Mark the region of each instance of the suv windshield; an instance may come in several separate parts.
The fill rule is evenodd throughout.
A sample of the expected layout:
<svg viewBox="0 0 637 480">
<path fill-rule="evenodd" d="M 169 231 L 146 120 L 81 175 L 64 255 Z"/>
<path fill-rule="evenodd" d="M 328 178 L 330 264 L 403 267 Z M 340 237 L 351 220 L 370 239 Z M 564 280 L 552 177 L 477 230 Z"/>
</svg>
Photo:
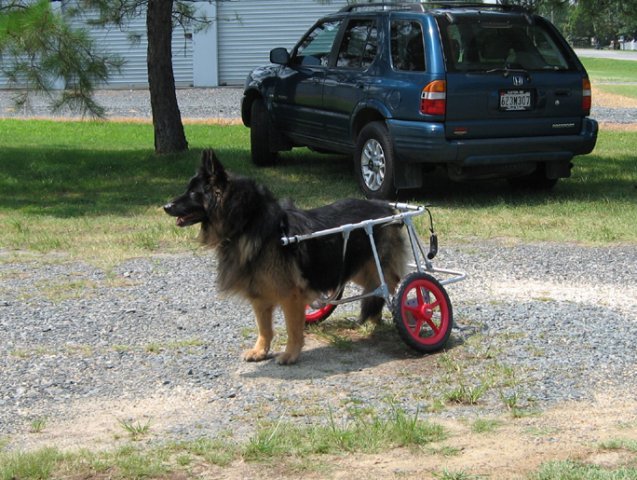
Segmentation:
<svg viewBox="0 0 637 480">
<path fill-rule="evenodd" d="M 449 71 L 489 71 L 501 69 L 547 70 L 569 70 L 569 64 L 562 52 L 547 30 L 540 25 L 477 22 L 467 23 L 451 23 L 442 28 L 444 34 L 447 38 L 447 67 Z"/>
</svg>

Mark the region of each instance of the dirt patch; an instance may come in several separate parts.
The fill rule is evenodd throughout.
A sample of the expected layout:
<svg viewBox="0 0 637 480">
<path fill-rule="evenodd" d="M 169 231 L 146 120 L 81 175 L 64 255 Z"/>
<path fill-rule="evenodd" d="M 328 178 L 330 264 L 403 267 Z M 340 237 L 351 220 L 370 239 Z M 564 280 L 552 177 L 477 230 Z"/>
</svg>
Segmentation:
<svg viewBox="0 0 637 480">
<path fill-rule="evenodd" d="M 490 419 L 497 422 L 493 430 L 483 433 L 473 432 L 474 418 L 457 419 L 431 418 L 433 422 L 442 424 L 448 433 L 446 440 L 420 448 L 402 448 L 376 454 L 334 455 L 321 457 L 309 462 L 312 466 L 303 478 L 321 478 L 350 479 L 353 471 L 360 472 L 363 478 L 434 478 L 445 470 L 494 479 L 523 479 L 547 462 L 565 460 L 581 461 L 609 468 L 617 468 L 635 461 L 635 453 L 604 449 L 601 443 L 611 440 L 637 440 L 637 402 L 622 396 L 611 397 L 599 395 L 592 403 L 566 403 L 534 415 L 518 418 L 506 416 Z M 177 421 L 183 421 L 185 416 L 194 416 L 203 408 L 209 408 L 207 393 L 187 391 L 165 397 L 148 398 L 131 401 L 74 404 L 72 419 L 48 426 L 42 433 L 29 435 L 27 442 L 32 449 L 50 444 L 66 450 L 75 450 L 89 444 L 95 449 L 113 448 L 129 440 L 118 422 L 125 418 L 151 419 L 153 436 L 158 438 Z M 294 464 L 300 459 L 287 459 L 275 464 L 253 464 L 238 462 L 223 468 L 206 465 L 199 466 L 200 473 L 206 478 L 215 472 L 227 479 L 254 478 L 299 478 Z M 315 471 L 315 465 L 324 465 Z"/>
<path fill-rule="evenodd" d="M 599 126 L 600 126 L 600 130 L 612 131 L 627 132 L 637 132 L 637 124 L 619 124 L 615 123 L 601 122 Z"/>
<path fill-rule="evenodd" d="M 621 453 L 600 451 L 600 443 L 610 439 L 625 438 L 637 439 L 635 405 L 631 404 L 632 415 L 626 417 L 625 405 L 619 406 L 610 399 L 599 399 L 594 405 L 567 404 L 531 417 L 519 419 L 502 419 L 502 424 L 490 433 L 474 433 L 471 429 L 470 421 L 443 422 L 451 435 L 446 441 L 426 448 L 422 451 L 398 450 L 389 455 L 384 454 L 353 459 L 349 458 L 337 463 L 345 471 L 355 469 L 368 472 L 370 478 L 432 478 L 435 473 L 445 470 L 487 477 L 493 479 L 509 479 L 526 478 L 544 463 L 559 460 L 578 460 L 593 463 L 603 462 L 606 467 L 618 467 L 627 460 Z M 348 478 L 346 474 L 339 478 Z M 633 429 L 627 428 L 628 423 Z"/>
</svg>

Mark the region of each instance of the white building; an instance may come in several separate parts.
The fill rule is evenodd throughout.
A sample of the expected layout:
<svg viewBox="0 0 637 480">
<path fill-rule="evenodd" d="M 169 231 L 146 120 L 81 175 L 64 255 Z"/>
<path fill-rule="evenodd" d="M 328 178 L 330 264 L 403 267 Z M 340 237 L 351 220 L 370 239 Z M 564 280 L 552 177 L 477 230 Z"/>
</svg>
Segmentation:
<svg viewBox="0 0 637 480">
<path fill-rule="evenodd" d="M 270 49 L 277 47 L 291 48 L 305 31 L 322 15 L 336 11 L 347 4 L 347 0 L 273 0 L 269 1 L 251 0 L 232 0 L 216 2 L 201 1 L 196 4 L 198 11 L 212 20 L 210 28 L 196 33 L 192 28 L 185 32 L 178 26 L 173 33 L 173 64 L 176 86 L 212 87 L 223 85 L 242 85 L 249 71 L 256 66 L 268 63 Z M 131 88 L 147 86 L 146 52 L 147 48 L 145 16 L 141 16 L 132 20 L 125 28 L 112 27 L 102 28 L 85 26 L 86 17 L 73 19 L 74 25 L 88 28 L 98 46 L 107 52 L 118 55 L 124 59 L 125 63 L 120 73 L 113 74 L 107 86 L 113 88 Z M 66 2 L 55 2 L 54 6 L 64 12 Z M 7 81 L 0 73 L 0 87 L 7 87 Z"/>
</svg>

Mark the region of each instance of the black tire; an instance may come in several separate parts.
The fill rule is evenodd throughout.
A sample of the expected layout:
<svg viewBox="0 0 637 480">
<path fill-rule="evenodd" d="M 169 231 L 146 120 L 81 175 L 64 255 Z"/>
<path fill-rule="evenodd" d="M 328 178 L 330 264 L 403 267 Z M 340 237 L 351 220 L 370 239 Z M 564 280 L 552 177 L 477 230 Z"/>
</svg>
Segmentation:
<svg viewBox="0 0 637 480">
<path fill-rule="evenodd" d="M 264 103 L 262 99 L 255 99 L 251 106 L 250 134 L 251 146 L 251 154 L 252 162 L 258 166 L 270 166 L 274 164 L 276 157 L 276 152 L 272 152 L 271 139 L 271 125 L 270 118 Z"/>
<path fill-rule="evenodd" d="M 509 178 L 508 181 L 510 186 L 516 189 L 534 191 L 549 191 L 558 183 L 558 178 L 547 178 L 544 163 L 539 163 L 535 171 L 529 174 L 517 177 Z"/>
<path fill-rule="evenodd" d="M 444 347 L 450 336 L 453 325 L 453 315 L 451 303 L 444 287 L 433 276 L 423 273 L 415 272 L 405 277 L 401 283 L 393 300 L 393 318 L 399 334 L 402 339 L 408 346 L 421 353 L 431 353 L 439 350 Z"/>
<path fill-rule="evenodd" d="M 377 121 L 368 124 L 362 129 L 358 137 L 354 158 L 356 176 L 362 191 L 367 198 L 391 200 L 395 198 L 397 193 L 394 183 L 394 157 L 392 141 L 388 131 L 383 122 Z"/>
</svg>

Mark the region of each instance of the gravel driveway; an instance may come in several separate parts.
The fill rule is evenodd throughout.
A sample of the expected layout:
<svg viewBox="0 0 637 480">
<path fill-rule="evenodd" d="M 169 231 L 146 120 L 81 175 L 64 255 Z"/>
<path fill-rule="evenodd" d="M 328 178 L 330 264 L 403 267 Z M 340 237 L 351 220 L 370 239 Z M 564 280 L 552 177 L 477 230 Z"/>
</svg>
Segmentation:
<svg viewBox="0 0 637 480">
<path fill-rule="evenodd" d="M 219 87 L 217 88 L 190 88 L 177 90 L 177 96 L 181 114 L 184 119 L 204 120 L 215 119 L 240 119 L 240 104 L 242 96 L 242 88 L 236 87 Z M 95 99 L 101 105 L 105 106 L 107 118 L 120 118 L 151 119 L 151 112 L 148 91 L 143 89 L 135 90 L 101 90 L 96 92 Z M 33 96 L 25 108 L 16 110 L 13 104 L 11 91 L 0 90 L 0 118 L 5 117 L 76 117 L 75 113 L 65 110 L 53 115 L 49 109 L 47 99 L 41 96 Z M 637 122 L 637 108 L 610 108 L 593 104 L 591 116 L 601 122 L 609 122 L 625 124 Z"/>
<path fill-rule="evenodd" d="M 198 437 L 231 430 L 236 434 L 253 431 L 256 417 L 262 421 L 281 417 L 299 422 L 318 422 L 330 410 L 341 419 L 354 404 L 384 410 L 390 401 L 412 412 L 430 410 L 434 401 L 460 382 L 444 368 L 443 354 L 415 357 L 390 328 L 379 335 L 358 337 L 347 349 L 340 349 L 317 335 L 310 335 L 298 366 L 280 367 L 272 360 L 255 364 L 242 363 L 239 352 L 255 340 L 250 309 L 238 300 L 220 298 L 214 289 L 215 259 L 210 253 L 200 253 L 133 259 L 107 272 L 86 264 L 0 263 L 0 430 L 16 446 L 26 446 L 34 437 L 27 434 L 33 420 L 46 418 L 49 435 L 59 444 L 81 444 L 107 432 L 112 440 L 119 418 L 148 418 L 161 439 Z M 637 392 L 635 345 L 637 330 L 637 247 L 592 248 L 552 244 L 509 246 L 490 242 L 449 247 L 443 244 L 437 265 L 467 270 L 468 280 L 448 287 L 457 323 L 448 355 L 463 361 L 463 381 L 476 385 L 491 368 L 512 369 L 516 377 L 515 393 L 525 405 L 541 408 L 566 400 L 592 400 L 598 392 Z M 505 412 L 500 389 L 492 388 L 474 407 L 449 407 L 436 415 L 449 416 Z M 355 319 L 354 304 L 337 308 L 340 317 Z"/>
</svg>

